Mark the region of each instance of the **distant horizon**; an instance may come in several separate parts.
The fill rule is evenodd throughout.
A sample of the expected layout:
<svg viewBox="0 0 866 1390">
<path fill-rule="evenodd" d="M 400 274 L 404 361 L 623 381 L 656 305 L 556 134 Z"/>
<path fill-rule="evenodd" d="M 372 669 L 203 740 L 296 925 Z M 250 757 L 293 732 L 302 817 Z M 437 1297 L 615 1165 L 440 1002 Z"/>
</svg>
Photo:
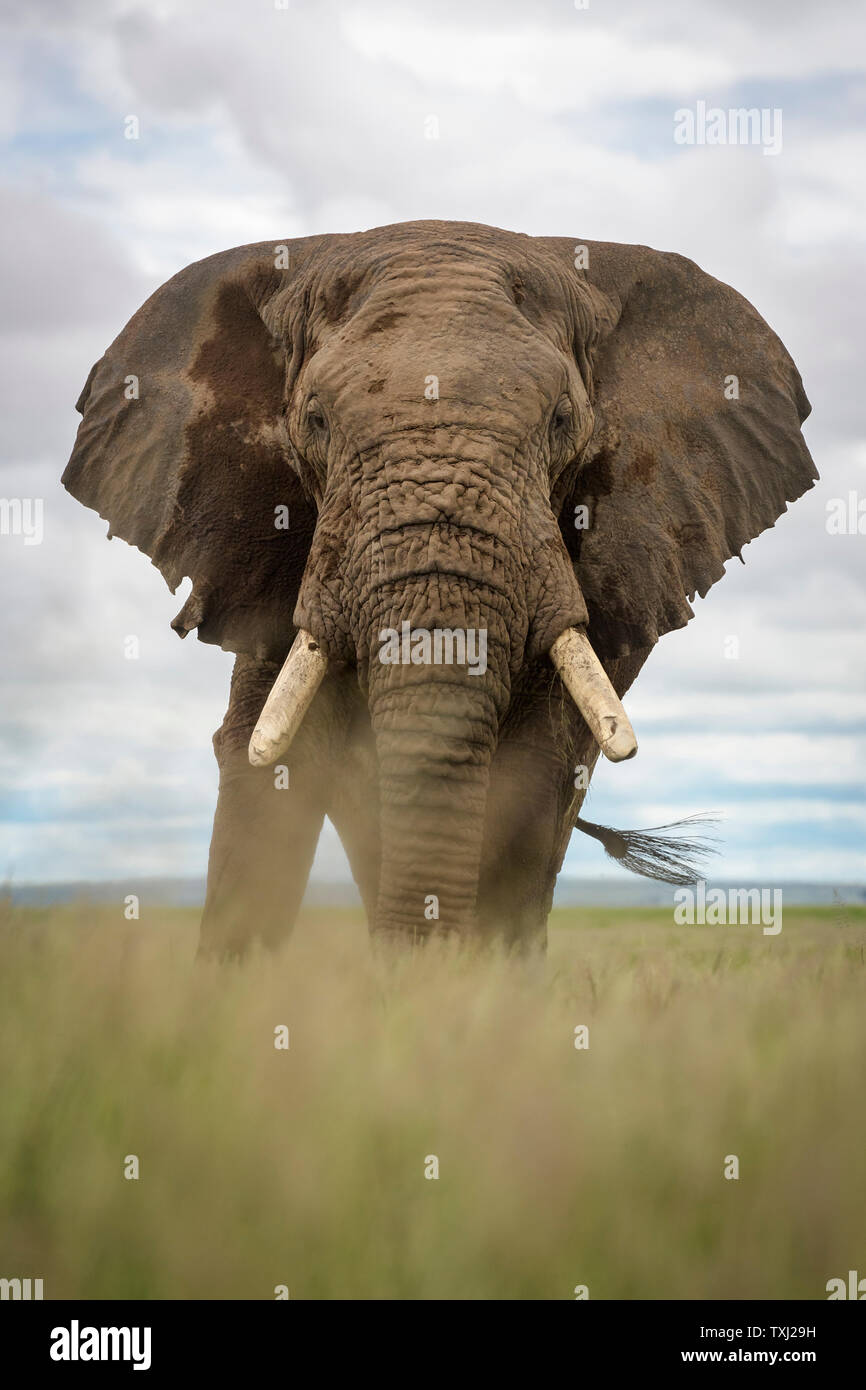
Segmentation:
<svg viewBox="0 0 866 1390">
<path fill-rule="evenodd" d="M 45 906 L 91 900 L 99 904 L 122 899 L 130 892 L 149 899 L 153 907 L 200 907 L 204 904 L 206 877 L 128 875 L 119 879 L 44 880 L 16 883 L 7 879 L 0 893 L 9 897 L 15 906 Z M 672 906 L 676 885 L 613 871 L 608 875 L 583 876 L 561 873 L 557 882 L 552 906 Z M 851 905 L 866 901 L 866 883 L 799 880 L 775 880 L 766 877 L 747 885 L 727 877 L 709 875 L 703 880 L 709 889 L 779 889 L 788 906 Z M 304 898 L 304 905 L 328 907 L 362 906 L 357 886 L 351 878 L 310 878 Z"/>
</svg>

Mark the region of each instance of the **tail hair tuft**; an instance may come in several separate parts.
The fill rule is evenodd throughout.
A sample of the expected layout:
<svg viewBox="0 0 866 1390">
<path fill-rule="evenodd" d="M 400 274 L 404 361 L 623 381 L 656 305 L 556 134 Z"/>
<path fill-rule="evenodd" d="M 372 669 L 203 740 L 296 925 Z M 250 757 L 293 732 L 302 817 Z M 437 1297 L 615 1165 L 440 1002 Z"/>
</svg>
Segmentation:
<svg viewBox="0 0 866 1390">
<path fill-rule="evenodd" d="M 575 823 L 577 829 L 599 841 L 609 857 L 631 872 L 649 878 L 678 885 L 690 885 L 705 877 L 701 863 L 706 856 L 718 853 L 714 843 L 718 837 L 694 834 L 695 829 L 712 827 L 719 823 L 719 818 L 711 814 L 697 814 L 674 823 L 637 831 L 621 831 L 577 818 Z M 662 832 L 678 832 L 668 836 Z"/>
</svg>

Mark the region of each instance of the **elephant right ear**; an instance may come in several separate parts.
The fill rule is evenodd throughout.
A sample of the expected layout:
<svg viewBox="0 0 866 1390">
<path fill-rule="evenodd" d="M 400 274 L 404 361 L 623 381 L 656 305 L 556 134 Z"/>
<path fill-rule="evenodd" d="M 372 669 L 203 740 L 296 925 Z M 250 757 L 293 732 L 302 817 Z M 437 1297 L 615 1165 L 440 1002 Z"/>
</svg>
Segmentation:
<svg viewBox="0 0 866 1390">
<path fill-rule="evenodd" d="M 660 636 L 685 625 L 693 615 L 691 602 L 723 576 L 726 564 L 812 486 L 817 473 L 799 427 L 810 412 L 798 370 L 778 337 L 746 299 L 684 257 L 643 247 L 589 242 L 579 248 L 589 254 L 584 280 L 596 306 L 600 334 L 593 361 L 595 426 L 583 459 L 560 506 L 560 524 L 588 607 L 590 640 L 602 660 L 651 649 Z M 552 238 L 551 245 L 570 265 L 575 243 Z"/>
<path fill-rule="evenodd" d="M 149 555 L 173 593 L 184 576 L 193 579 L 193 592 L 172 625 L 183 636 L 195 627 L 201 640 L 232 650 L 280 660 L 292 640 L 293 612 L 315 524 L 315 510 L 290 465 L 283 415 L 289 378 L 298 369 L 303 337 L 295 328 L 293 357 L 269 329 L 278 302 L 281 328 L 296 275 L 323 238 L 313 237 L 276 246 L 270 243 L 237 248 L 193 264 L 168 281 L 140 309 L 91 372 L 76 408 L 84 415 L 62 482 L 71 494 L 109 522 L 109 537 L 117 535 Z"/>
</svg>

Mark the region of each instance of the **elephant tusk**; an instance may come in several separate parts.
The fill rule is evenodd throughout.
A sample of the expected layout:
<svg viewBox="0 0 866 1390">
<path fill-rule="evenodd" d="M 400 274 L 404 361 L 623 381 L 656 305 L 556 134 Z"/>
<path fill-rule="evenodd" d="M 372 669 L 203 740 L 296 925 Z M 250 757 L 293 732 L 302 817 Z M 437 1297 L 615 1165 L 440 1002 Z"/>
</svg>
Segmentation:
<svg viewBox="0 0 866 1390">
<path fill-rule="evenodd" d="M 295 640 L 265 703 L 249 743 L 249 761 L 254 766 L 266 766 L 271 764 L 289 747 L 326 672 L 328 661 L 314 637 L 302 628 L 297 633 Z"/>
<path fill-rule="evenodd" d="M 627 715 L 585 633 L 575 628 L 567 628 L 550 647 L 550 656 L 565 686 L 584 718 L 605 756 L 614 763 L 629 759 L 637 753 L 637 740 Z"/>
</svg>

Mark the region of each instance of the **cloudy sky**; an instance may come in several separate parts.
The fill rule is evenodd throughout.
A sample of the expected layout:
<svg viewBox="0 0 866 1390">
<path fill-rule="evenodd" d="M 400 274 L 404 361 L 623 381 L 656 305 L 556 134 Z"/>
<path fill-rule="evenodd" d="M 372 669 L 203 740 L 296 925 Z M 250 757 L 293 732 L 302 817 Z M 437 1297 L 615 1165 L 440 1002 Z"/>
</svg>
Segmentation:
<svg viewBox="0 0 866 1390">
<path fill-rule="evenodd" d="M 781 0 L 591 0 L 584 10 L 567 0 L 458 0 L 335 3 L 311 0 L 2 0 L 2 161 L 2 498 L 43 500 L 43 539 L 0 533 L 2 651 L 0 729 L 0 871 L 17 882 L 204 873 L 217 785 L 210 738 L 225 709 L 232 657 L 168 630 L 188 588 L 171 597 L 157 571 L 58 486 L 79 419 L 72 408 L 90 367 L 150 291 L 187 263 L 232 245 L 430 217 L 479 221 L 529 233 L 640 243 L 683 253 L 748 296 L 783 339 L 801 370 L 814 412 L 804 428 L 822 482 L 731 565 L 687 629 L 663 639 L 627 701 L 642 747 L 634 763 L 599 768 L 586 814 L 611 825 L 642 827 L 708 809 L 724 815 L 718 874 L 746 885 L 793 878 L 839 884 L 866 882 L 866 659 L 866 535 L 828 533 L 828 504 L 853 492 L 866 500 L 866 396 L 861 379 L 866 225 L 866 11 L 854 0 L 797 6 Z M 782 147 L 677 144 L 675 112 L 698 105 L 780 110 Z M 577 835 L 566 858 L 569 873 L 594 877 L 609 868 L 597 844 Z M 326 833 L 317 862 L 319 876 L 342 872 L 339 848 Z M 139 660 L 124 658 L 127 636 L 139 638 Z M 135 115 L 140 138 L 125 138 Z"/>
</svg>

